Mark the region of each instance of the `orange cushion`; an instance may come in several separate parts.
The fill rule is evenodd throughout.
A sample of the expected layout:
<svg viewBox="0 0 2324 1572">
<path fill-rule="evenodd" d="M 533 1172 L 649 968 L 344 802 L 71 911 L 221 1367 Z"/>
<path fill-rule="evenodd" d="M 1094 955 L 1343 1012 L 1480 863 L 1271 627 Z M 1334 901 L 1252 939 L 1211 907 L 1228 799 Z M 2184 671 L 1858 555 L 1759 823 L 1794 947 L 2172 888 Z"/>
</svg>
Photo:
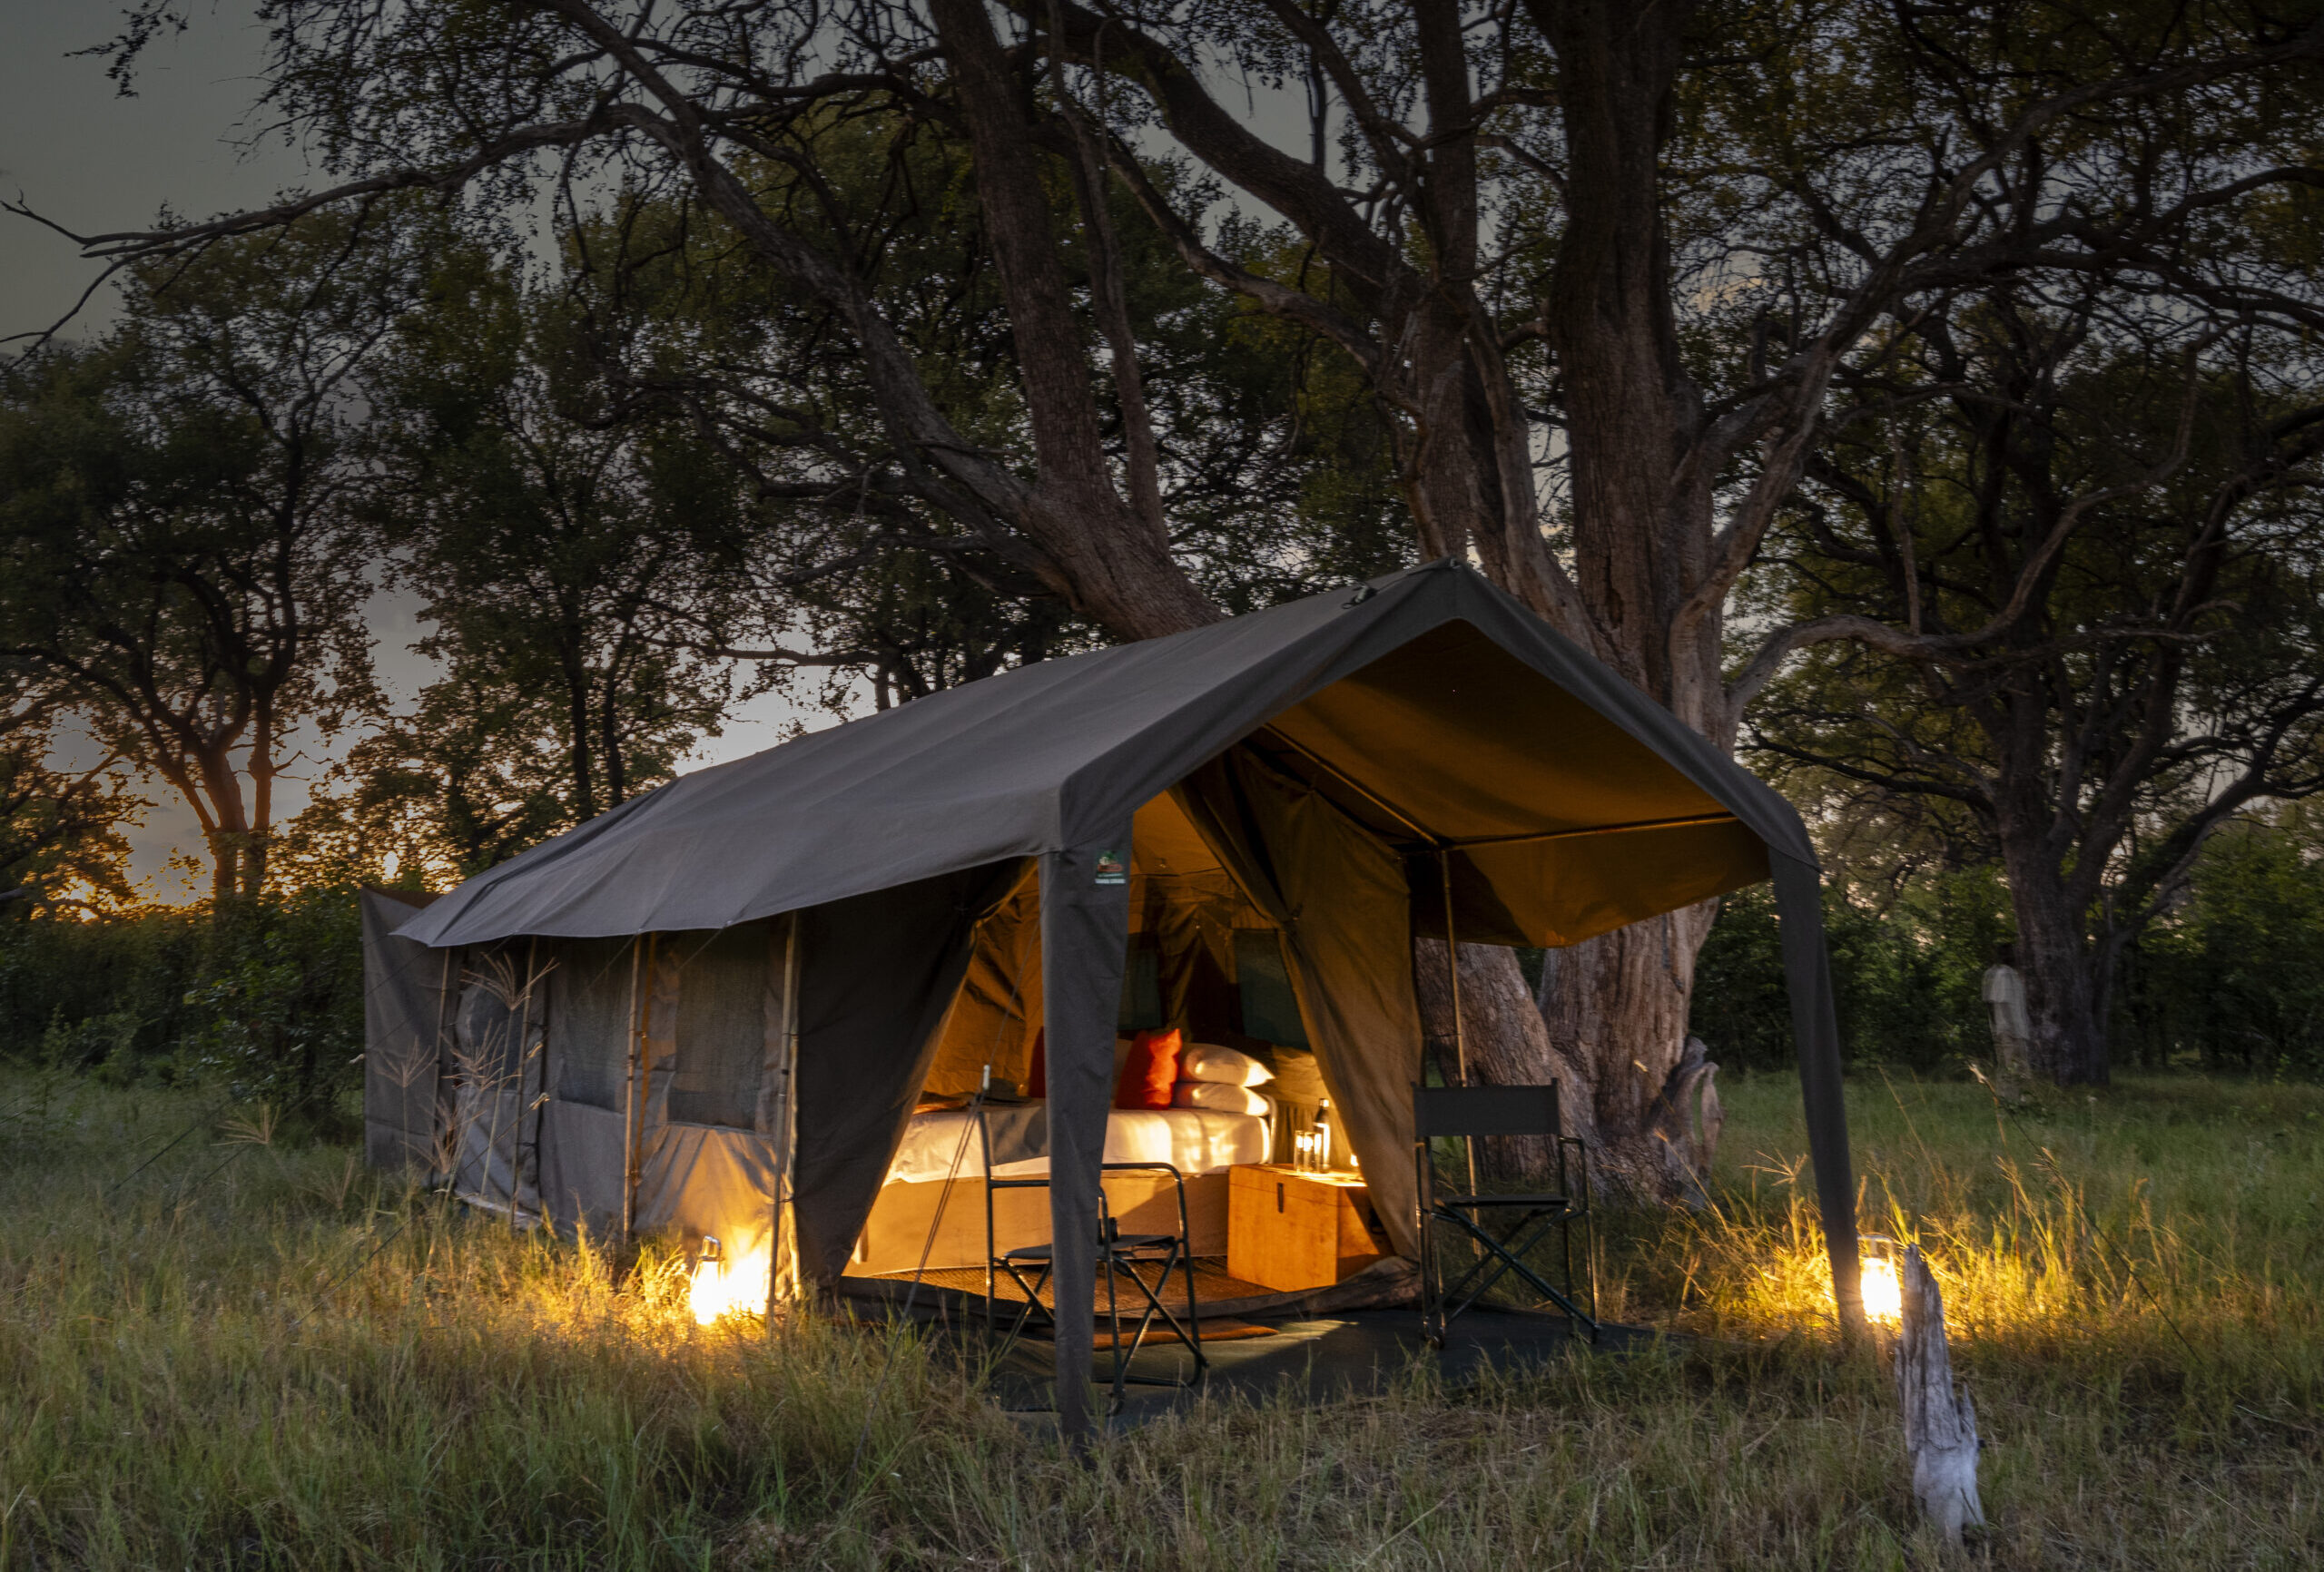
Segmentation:
<svg viewBox="0 0 2324 1572">
<path fill-rule="evenodd" d="M 1171 1107 L 1181 1047 L 1181 1033 L 1176 1028 L 1139 1032 L 1135 1038 L 1117 1084 L 1114 1106 L 1124 1109 L 1167 1109 Z"/>
</svg>

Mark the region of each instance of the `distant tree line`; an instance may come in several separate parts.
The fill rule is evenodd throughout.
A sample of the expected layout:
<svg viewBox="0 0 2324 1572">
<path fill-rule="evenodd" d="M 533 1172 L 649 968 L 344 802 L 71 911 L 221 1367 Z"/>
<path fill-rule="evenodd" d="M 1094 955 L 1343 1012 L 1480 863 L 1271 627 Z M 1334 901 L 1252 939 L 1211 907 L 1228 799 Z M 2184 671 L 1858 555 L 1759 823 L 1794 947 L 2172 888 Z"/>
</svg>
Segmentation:
<svg viewBox="0 0 2324 1572">
<path fill-rule="evenodd" d="M 2324 1075 L 2324 817 L 2304 804 L 2238 819 L 2212 837 L 2191 870 L 2183 899 L 2122 948 L 2107 1003 L 2107 1042 L 2116 1065 L 2152 1070 L 2191 1069 L 2310 1078 Z M 1836 883 L 1827 893 L 1827 915 L 1843 1037 L 1852 1063 L 1896 1065 L 1919 1074 L 1958 1075 L 1972 1062 L 1990 1070 L 1995 1055 L 1980 985 L 1998 943 L 2014 938 L 2010 895 L 1996 863 L 1947 870 L 1887 870 L 1887 878 Z M 1728 899 L 1699 963 L 1692 1025 L 1728 1068 L 1781 1069 L 1791 1061 L 1791 1037 L 1771 901 L 1749 890 Z"/>
</svg>

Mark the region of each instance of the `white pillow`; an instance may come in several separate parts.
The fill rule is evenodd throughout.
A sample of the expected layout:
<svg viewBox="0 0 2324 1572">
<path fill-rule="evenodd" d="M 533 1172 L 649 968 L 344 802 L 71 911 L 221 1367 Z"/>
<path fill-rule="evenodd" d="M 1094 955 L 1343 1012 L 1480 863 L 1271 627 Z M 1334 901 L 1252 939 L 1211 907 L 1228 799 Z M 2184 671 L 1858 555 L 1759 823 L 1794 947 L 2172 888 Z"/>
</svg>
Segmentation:
<svg viewBox="0 0 2324 1572">
<path fill-rule="evenodd" d="M 1238 1087 L 1254 1087 L 1273 1077 L 1269 1067 L 1251 1056 L 1223 1046 L 1196 1043 L 1187 1047 L 1180 1056 L 1179 1076 L 1184 1081 L 1217 1084 Z"/>
<path fill-rule="evenodd" d="M 1265 1095 L 1246 1088 L 1212 1081 L 1180 1080 L 1174 1088 L 1173 1105 L 1179 1108 L 1198 1109 L 1266 1117 L 1272 1114 L 1272 1104 Z"/>
</svg>

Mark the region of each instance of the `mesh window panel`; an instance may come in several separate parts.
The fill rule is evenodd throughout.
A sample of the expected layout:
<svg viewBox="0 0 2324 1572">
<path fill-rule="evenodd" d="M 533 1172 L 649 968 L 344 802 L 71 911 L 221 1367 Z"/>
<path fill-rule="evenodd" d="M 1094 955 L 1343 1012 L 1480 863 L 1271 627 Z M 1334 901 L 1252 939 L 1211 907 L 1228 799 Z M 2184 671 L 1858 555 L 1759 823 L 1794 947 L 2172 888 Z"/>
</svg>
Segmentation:
<svg viewBox="0 0 2324 1572">
<path fill-rule="evenodd" d="M 1305 1048 L 1310 1047 L 1275 930 L 1240 929 L 1235 933 L 1235 951 L 1246 1034 L 1278 1045 Z"/>
<path fill-rule="evenodd" d="M 553 1083 L 559 1099 L 607 1110 L 620 1109 L 627 1063 L 631 998 L 631 940 L 573 940 L 561 946 L 553 975 L 548 1056 Z"/>
<path fill-rule="evenodd" d="M 1152 933 L 1131 935 L 1118 1017 L 1118 1030 L 1126 1033 L 1158 1028 L 1164 1024 L 1159 982 L 1159 943 Z"/>
<path fill-rule="evenodd" d="M 772 948 L 769 929 L 763 923 L 723 930 L 704 943 L 698 935 L 672 936 L 665 939 L 682 958 L 675 1035 L 675 1071 L 670 1086 L 667 1115 L 671 1121 L 749 1129 L 754 1125 L 765 1048 L 765 994 Z"/>
<path fill-rule="evenodd" d="M 497 1086 L 513 1083 L 520 1072 L 526 1025 L 524 1009 L 509 1007 L 501 973 L 466 976 L 458 995 L 456 1020 L 459 1075 L 467 1085 Z"/>
</svg>

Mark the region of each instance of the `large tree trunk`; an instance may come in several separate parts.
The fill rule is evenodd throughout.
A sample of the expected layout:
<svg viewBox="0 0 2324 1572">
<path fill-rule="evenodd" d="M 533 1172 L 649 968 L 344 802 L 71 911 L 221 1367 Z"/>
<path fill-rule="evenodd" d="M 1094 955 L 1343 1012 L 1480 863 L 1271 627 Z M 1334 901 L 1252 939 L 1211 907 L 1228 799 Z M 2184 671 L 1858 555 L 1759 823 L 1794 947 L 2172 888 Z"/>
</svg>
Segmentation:
<svg viewBox="0 0 2324 1572">
<path fill-rule="evenodd" d="M 1568 220 L 1552 280 L 1547 322 L 1565 380 L 1579 586 L 1622 673 L 1666 704 L 1722 693 L 1716 634 L 1691 641 L 1693 671 L 1674 670 L 1672 645 L 1677 613 L 1707 571 L 1713 532 L 1712 499 L 1704 485 L 1683 477 L 1679 460 L 1701 419 L 1699 397 L 1679 364 L 1657 170 L 1690 0 L 1575 0 L 1533 9 L 1556 50 L 1573 168 L 1593 175 L 1568 182 Z M 1682 1070 L 1695 958 L 1716 910 L 1709 904 L 1591 939 L 1561 954 L 1542 995 L 1550 1037 L 1570 1059 L 1593 1066 L 1592 1114 L 1608 1166 L 1639 1187 L 1676 1194 L 1684 1178 L 1653 1122 Z M 1680 712 L 1679 718 L 1726 746 L 1722 716 Z"/>
<path fill-rule="evenodd" d="M 1493 945 L 1460 945 L 1460 1021 L 1464 1032 L 1456 1039 L 1451 980 L 1445 963 L 1447 945 L 1440 939 L 1422 938 L 1414 941 L 1416 994 L 1424 1037 L 1447 1082 L 1459 1078 L 1456 1040 L 1464 1043 L 1470 1085 L 1528 1085 L 1553 1079 L 1560 1086 L 1563 1131 L 1590 1139 L 1596 1135 L 1590 1066 L 1561 1050 L 1550 1037 L 1512 950 Z M 1556 1156 L 1546 1141 L 1507 1137 L 1480 1144 L 1481 1168 L 1495 1178 L 1522 1180 L 1552 1168 Z"/>
<path fill-rule="evenodd" d="M 1640 1198 L 1672 1198 L 1694 1192 L 1709 1154 L 1689 1154 L 1682 1141 L 1687 1122 L 1680 1113 L 1703 1067 L 1688 1056 L 1688 1027 L 1696 957 L 1716 915 L 1716 903 L 1705 902 L 1549 953 L 1542 992 L 1548 1037 L 1562 1059 L 1592 1066 L 1590 1109 L 1602 1168 Z"/>
<path fill-rule="evenodd" d="M 2017 928 L 2017 960 L 2025 978 L 2028 1010 L 2033 1030 L 2031 1055 L 2034 1072 L 2059 1085 L 2106 1085 L 2111 1077 L 2098 974 L 2102 958 L 2084 930 L 2083 915 L 2068 893 L 2063 878 L 2037 837 L 2013 831 L 2005 817 L 1999 837 Z"/>
<path fill-rule="evenodd" d="M 1556 1029 L 1526 984 L 1513 950 L 1483 943 L 1460 945 L 1460 1036 L 1456 1039 L 1451 983 L 1443 940 L 1415 940 L 1415 982 L 1423 1033 L 1448 1081 L 1458 1078 L 1463 1046 L 1469 1084 L 1494 1086 L 1558 1083 L 1563 1133 L 1590 1142 L 1592 1179 L 1600 1189 L 1636 1201 L 1699 1197 L 1718 1129 L 1713 1066 L 1684 1033 L 1694 944 L 1682 944 L 1685 921 L 1709 928 L 1709 903 L 1546 956 L 1543 994 L 1559 999 L 1603 997 L 1597 986 L 1610 977 L 1630 983 L 1631 994 L 1609 1002 L 1621 1015 L 1597 1017 L 1588 1029 Z M 1480 1144 L 1481 1174 L 1510 1182 L 1535 1180 L 1555 1163 L 1545 1142 L 1506 1138 Z M 1612 1049 L 1635 1039 L 1623 1023 L 1648 1016 L 1678 1037 L 1659 1070 L 1618 1061 Z M 1672 965 L 1684 948 L 1685 969 L 1672 977 L 1656 937 L 1668 930 Z M 1581 986 L 1557 987 L 1558 973 L 1570 969 L 1581 974 Z"/>
<path fill-rule="evenodd" d="M 960 87 L 958 102 L 973 152 L 979 202 L 1008 309 L 1019 386 L 1024 394 L 1036 463 L 1035 480 L 1019 524 L 1040 541 L 1076 608 L 1130 637 L 1161 636 L 1215 621 L 1218 614 L 1173 558 L 1163 519 L 1143 515 L 1123 496 L 1109 470 L 1091 370 L 1090 339 L 1075 314 L 1041 173 L 1043 153 L 1028 116 L 1029 99 L 979 0 L 931 0 L 930 11 Z M 1124 407 L 1126 420 L 1142 414 L 1142 399 Z M 1151 442 L 1151 429 L 1137 434 L 1138 442 Z"/>
<path fill-rule="evenodd" d="M 1535 493 L 1535 427 L 1504 358 L 1502 327 L 1479 294 L 1479 124 L 1462 12 L 1427 5 L 1412 11 L 1428 138 L 1416 149 L 1374 125 L 1364 132 L 1411 201 L 1416 244 L 1390 241 L 1320 172 L 1258 139 L 1166 44 L 1068 2 L 1018 9 L 1036 27 L 1056 27 L 1081 64 L 1109 63 L 1145 84 L 1169 130 L 1197 159 L 1298 225 L 1336 270 L 1333 287 L 1368 320 L 1362 326 L 1202 252 L 1197 236 L 1150 190 L 1140 197 L 1200 271 L 1344 344 L 1369 332 L 1372 357 L 1356 348 L 1396 418 L 1400 477 L 1424 555 L 1474 556 L 1492 579 L 1724 747 L 1731 747 L 1717 621 L 1685 614 L 1712 590 L 1711 482 L 1718 467 L 1684 462 L 1702 424 L 1701 399 L 1680 367 L 1659 194 L 1659 162 L 1685 29 L 1699 0 L 1527 0 L 1556 56 L 1571 168 L 1563 192 L 1567 218 L 1541 323 L 1558 359 L 1573 481 L 1573 571 L 1549 549 Z M 1687 984 L 1707 916 L 1610 940 L 1568 960 L 1550 1000 L 1551 1023 L 1566 1022 L 1567 1078 L 1591 1086 L 1585 1109 L 1602 1145 L 1640 1176 L 1665 1171 L 1650 1122 L 1684 1055 Z M 962 0 L 933 0 L 948 53 L 962 64 L 963 112 L 975 142 L 981 191 L 990 161 L 1024 143 L 1009 114 L 976 103 L 1002 69 L 980 13 Z M 1515 1013 L 1470 1022 L 1480 1058 L 1506 1062 L 1511 1078 L 1538 1080 L 1560 1073 L 1546 1037 Z M 1275 13 L 1338 81 L 1328 25 L 1302 10 Z M 1480 954 L 1479 966 L 1515 997 L 1513 962 Z M 1016 275 L 1000 268 L 1015 312 Z"/>
</svg>

